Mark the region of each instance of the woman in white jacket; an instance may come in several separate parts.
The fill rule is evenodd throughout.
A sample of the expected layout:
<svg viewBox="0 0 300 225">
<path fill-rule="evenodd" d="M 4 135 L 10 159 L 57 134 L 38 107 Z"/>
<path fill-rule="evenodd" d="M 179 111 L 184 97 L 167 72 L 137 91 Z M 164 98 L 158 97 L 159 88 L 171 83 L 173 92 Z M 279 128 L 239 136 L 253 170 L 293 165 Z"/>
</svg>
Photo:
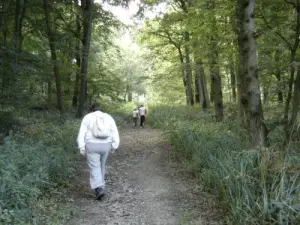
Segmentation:
<svg viewBox="0 0 300 225">
<path fill-rule="evenodd" d="M 87 162 L 90 169 L 90 187 L 95 191 L 96 195 L 96 199 L 99 200 L 105 195 L 105 166 L 107 158 L 110 152 L 114 152 L 119 146 L 120 141 L 119 136 L 118 130 L 115 122 L 113 118 L 108 114 L 101 111 L 99 104 L 94 104 L 91 108 L 92 112 L 86 115 L 82 120 L 79 132 L 77 139 L 78 147 L 82 155 L 86 156 Z M 104 135 L 95 135 L 95 128 L 98 124 L 105 133 Z"/>
</svg>

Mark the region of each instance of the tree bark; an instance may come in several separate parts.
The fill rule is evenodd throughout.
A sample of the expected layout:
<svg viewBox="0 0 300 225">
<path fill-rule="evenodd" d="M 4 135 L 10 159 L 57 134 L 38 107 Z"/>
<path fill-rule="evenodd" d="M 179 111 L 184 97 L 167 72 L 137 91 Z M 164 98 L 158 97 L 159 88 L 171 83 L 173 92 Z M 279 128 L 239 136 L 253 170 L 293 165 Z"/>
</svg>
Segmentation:
<svg viewBox="0 0 300 225">
<path fill-rule="evenodd" d="M 238 104 L 238 108 L 239 122 L 240 120 L 241 124 L 244 124 L 245 122 L 245 111 L 243 107 L 242 101 L 243 95 L 241 78 L 240 77 L 240 72 L 238 68 L 236 74 L 237 88 L 237 94 Z"/>
<path fill-rule="evenodd" d="M 186 43 L 185 44 L 185 54 L 186 66 L 185 64 L 186 74 L 187 87 L 188 95 L 188 105 L 194 105 L 194 98 L 193 89 L 192 72 L 191 65 L 190 54 L 189 45 L 190 37 L 189 32 L 185 32 L 184 35 Z"/>
<path fill-rule="evenodd" d="M 83 45 L 82 54 L 81 75 L 81 83 L 80 88 L 79 103 L 77 108 L 76 117 L 80 119 L 83 115 L 84 107 L 86 100 L 86 92 L 87 94 L 86 85 L 87 81 L 88 61 L 89 51 L 91 38 L 92 26 L 92 12 L 94 4 L 94 0 L 84 0 L 85 3 L 83 7 Z"/>
<path fill-rule="evenodd" d="M 76 68 L 76 76 L 75 80 L 73 97 L 72 101 L 72 105 L 75 109 L 77 107 L 78 103 L 79 86 L 80 76 L 81 61 L 80 52 L 80 45 L 81 29 L 80 20 L 81 16 L 81 11 L 80 7 L 78 3 L 78 0 L 74 0 L 75 6 L 78 10 L 77 9 L 76 20 L 76 30 L 77 36 L 75 41 L 76 45 L 75 48 L 76 54 L 75 52 Z"/>
<path fill-rule="evenodd" d="M 293 65 L 291 64 L 294 62 L 296 54 L 296 49 L 295 49 L 291 51 L 291 60 L 290 73 L 290 77 L 288 83 L 288 91 L 286 100 L 284 110 L 284 117 L 285 129 L 287 138 L 288 140 L 289 132 L 289 115 L 290 103 L 292 98 L 293 86 L 295 74 L 295 69 Z"/>
<path fill-rule="evenodd" d="M 244 107 L 249 121 L 250 130 L 252 138 L 252 143 L 256 146 L 266 146 L 267 131 L 266 126 L 264 122 L 263 112 L 261 100 L 260 87 L 258 76 L 258 70 L 256 50 L 256 42 L 254 36 L 255 27 L 254 18 L 255 0 L 236 0 L 236 7 L 238 26 L 238 42 L 240 50 L 239 52 L 240 64 L 240 78 L 243 84 L 243 93 L 245 97 L 242 101 Z"/>
<path fill-rule="evenodd" d="M 48 97 L 47 95 L 47 104 L 48 108 L 51 108 L 52 104 L 52 83 L 50 79 L 50 77 L 47 84 Z"/>
<path fill-rule="evenodd" d="M 298 64 L 297 66 L 297 74 L 296 79 L 294 85 L 294 92 L 292 108 L 290 123 L 291 127 L 291 135 L 293 130 L 294 126 L 295 128 L 297 116 L 299 111 L 300 99 L 300 67 Z"/>
<path fill-rule="evenodd" d="M 25 15 L 27 5 L 28 1 L 26 0 L 23 1 L 23 4 L 21 4 L 21 0 L 16 0 L 15 19 L 14 44 L 15 49 L 17 52 L 21 51 L 22 47 L 23 37 L 22 32 L 23 22 Z"/>
<path fill-rule="evenodd" d="M 132 99 L 132 94 L 131 90 L 128 94 L 128 102 L 132 102 L 133 97 Z"/>
<path fill-rule="evenodd" d="M 275 76 L 277 79 L 277 100 L 279 103 L 283 103 L 283 93 L 281 85 L 281 76 L 280 59 L 280 55 L 278 49 L 275 53 L 275 61 L 276 67 L 275 72 Z"/>
<path fill-rule="evenodd" d="M 209 58 L 210 73 L 211 83 L 211 101 L 214 102 L 214 106 L 216 118 L 217 121 L 222 121 L 223 119 L 223 101 L 222 88 L 222 84 L 219 65 L 219 58 L 218 41 L 216 21 L 216 17 L 215 12 L 216 2 L 214 1 L 210 1 L 208 6 L 209 6 L 210 17 L 208 18 L 210 19 L 209 23 L 211 31 L 211 36 L 209 42 L 210 51 Z"/>
<path fill-rule="evenodd" d="M 187 106 L 189 101 L 188 95 L 188 91 L 186 79 L 184 64 L 184 57 L 180 48 L 178 48 L 179 57 L 181 69 L 182 76 L 184 88 L 185 90 L 186 102 Z"/>
<path fill-rule="evenodd" d="M 218 58 L 218 57 L 215 51 L 214 53 L 215 53 L 212 57 L 210 63 L 211 83 L 211 101 L 215 102 L 214 103 L 214 107 L 216 115 L 216 120 L 218 121 L 222 121 L 223 119 L 223 99 L 222 92 L 221 79 L 219 66 L 217 62 Z"/>
<path fill-rule="evenodd" d="M 290 72 L 290 76 L 288 84 L 288 91 L 285 104 L 284 113 L 284 122 L 285 126 L 286 140 L 288 140 L 290 136 L 290 130 L 292 122 L 292 120 L 289 120 L 289 115 L 290 103 L 292 98 L 293 90 L 293 86 L 295 78 L 295 67 L 293 64 L 295 60 L 297 53 L 298 47 L 300 42 L 299 38 L 300 34 L 300 4 L 299 0 L 297 0 L 296 3 L 292 4 L 295 9 L 296 13 L 296 20 L 295 33 L 295 37 L 293 45 L 289 46 L 290 48 L 291 57 L 290 59 L 291 65 Z"/>
<path fill-rule="evenodd" d="M 200 89 L 199 91 L 200 79 L 199 81 L 200 77 L 198 73 L 197 69 L 195 71 L 194 81 L 195 87 L 195 103 L 200 103 Z M 197 65 L 195 66 L 197 67 Z"/>
<path fill-rule="evenodd" d="M 232 97 L 232 101 L 235 102 L 236 102 L 236 81 L 235 68 L 234 63 L 232 58 L 231 57 L 229 63 L 230 79 L 231 85 Z"/>
<path fill-rule="evenodd" d="M 197 61 L 196 64 L 196 72 L 195 72 L 197 79 L 196 78 L 197 84 L 196 82 L 199 92 L 200 101 L 203 111 L 206 111 L 208 108 L 209 103 L 207 93 L 207 88 L 205 76 L 203 66 L 201 61 Z"/>
<path fill-rule="evenodd" d="M 61 80 L 61 76 L 59 71 L 59 67 L 58 65 L 56 51 L 54 33 L 53 35 L 52 29 L 50 23 L 50 16 L 49 5 L 48 0 L 43 0 L 43 5 L 44 9 L 45 19 L 47 31 L 49 43 L 51 55 L 52 65 L 55 78 L 57 95 L 57 105 L 59 110 L 62 115 L 63 113 L 63 104 L 62 93 Z"/>
</svg>

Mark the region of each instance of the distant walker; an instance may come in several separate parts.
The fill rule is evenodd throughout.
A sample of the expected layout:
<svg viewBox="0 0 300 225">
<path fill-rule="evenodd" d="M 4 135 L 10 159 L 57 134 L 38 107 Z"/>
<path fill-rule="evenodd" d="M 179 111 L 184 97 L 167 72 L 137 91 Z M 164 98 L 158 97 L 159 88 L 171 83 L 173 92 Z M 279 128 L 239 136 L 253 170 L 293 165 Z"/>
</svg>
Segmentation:
<svg viewBox="0 0 300 225">
<path fill-rule="evenodd" d="M 147 112 L 146 107 L 143 105 L 141 105 L 140 109 L 139 107 L 140 122 L 140 127 L 143 128 L 144 128 L 145 120 Z"/>
<path fill-rule="evenodd" d="M 137 123 L 139 115 L 139 110 L 136 108 L 135 108 L 132 113 L 133 123 L 133 127 L 136 127 L 137 125 Z"/>
</svg>

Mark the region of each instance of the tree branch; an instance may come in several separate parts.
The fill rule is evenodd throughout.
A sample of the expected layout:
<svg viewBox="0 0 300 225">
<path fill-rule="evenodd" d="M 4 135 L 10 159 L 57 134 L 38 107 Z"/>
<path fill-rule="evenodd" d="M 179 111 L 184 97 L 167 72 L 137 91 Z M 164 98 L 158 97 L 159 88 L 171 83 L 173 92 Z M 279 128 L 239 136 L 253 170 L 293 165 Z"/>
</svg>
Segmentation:
<svg viewBox="0 0 300 225">
<path fill-rule="evenodd" d="M 284 1 L 284 2 L 291 5 L 296 8 L 297 6 L 295 5 L 297 4 L 291 1 L 285 0 Z"/>
<path fill-rule="evenodd" d="M 279 32 L 274 30 L 270 25 L 266 19 L 263 14 L 261 15 L 264 22 L 269 29 L 270 30 L 273 32 L 283 40 L 287 45 L 289 49 L 292 49 L 291 43 Z"/>
</svg>

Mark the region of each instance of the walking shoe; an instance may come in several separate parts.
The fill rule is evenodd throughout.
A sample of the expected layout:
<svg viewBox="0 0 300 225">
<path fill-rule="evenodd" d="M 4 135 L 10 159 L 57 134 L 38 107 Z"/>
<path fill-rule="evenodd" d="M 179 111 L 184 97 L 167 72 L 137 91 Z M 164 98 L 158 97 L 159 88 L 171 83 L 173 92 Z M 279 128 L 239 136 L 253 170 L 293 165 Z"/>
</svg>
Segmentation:
<svg viewBox="0 0 300 225">
<path fill-rule="evenodd" d="M 95 189 L 96 195 L 96 200 L 101 200 L 101 199 L 105 194 L 105 189 L 103 187 L 99 187 Z"/>
</svg>

